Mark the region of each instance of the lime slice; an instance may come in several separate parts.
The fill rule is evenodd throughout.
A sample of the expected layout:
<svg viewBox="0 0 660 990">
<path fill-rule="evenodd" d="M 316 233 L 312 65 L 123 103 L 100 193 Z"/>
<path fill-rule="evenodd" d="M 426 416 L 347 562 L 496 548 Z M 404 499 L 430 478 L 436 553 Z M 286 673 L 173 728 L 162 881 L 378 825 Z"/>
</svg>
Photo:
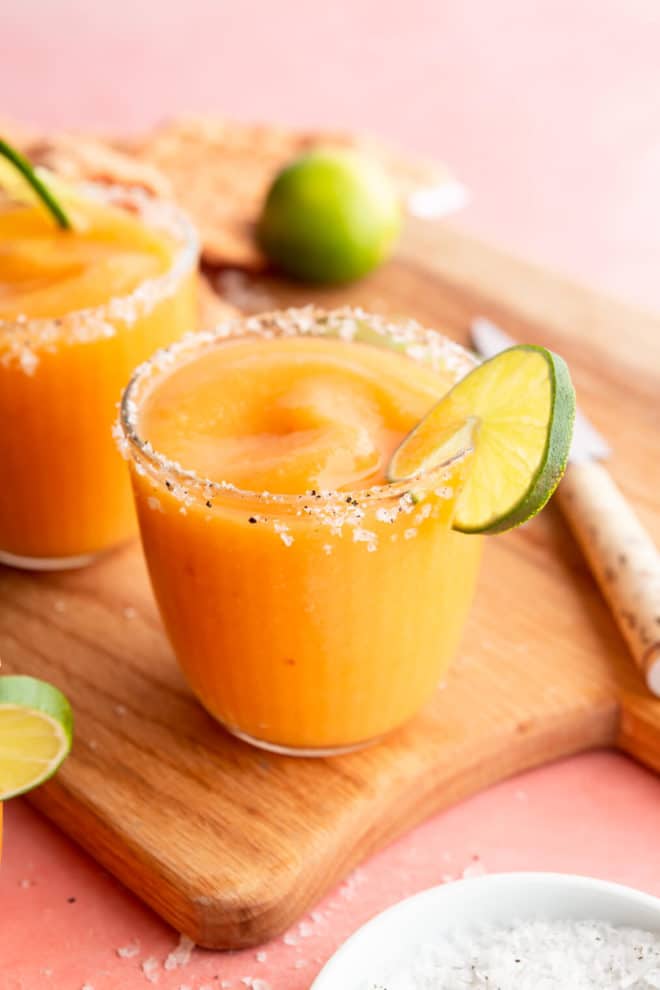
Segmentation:
<svg viewBox="0 0 660 990">
<path fill-rule="evenodd" d="M 11 196 L 20 202 L 33 200 L 41 203 L 48 210 L 59 227 L 63 229 L 70 229 L 72 225 L 69 217 L 47 184 L 26 158 L 16 149 L 0 138 L 0 186 Z M 21 177 L 16 181 L 17 174 Z"/>
<path fill-rule="evenodd" d="M 70 751 L 73 734 L 73 718 L 71 708 L 65 696 L 55 686 L 28 676 L 0 676 L 0 801 L 23 793 L 41 784 L 54 774 Z"/>
<path fill-rule="evenodd" d="M 521 344 L 502 352 L 474 369 L 449 392 L 408 435 L 393 455 L 388 468 L 388 481 L 407 480 L 449 459 L 458 445 L 457 438 L 473 447 L 472 465 L 457 505 L 453 528 L 466 533 L 501 532 L 519 525 L 538 513 L 551 496 L 564 472 L 570 448 L 575 410 L 575 394 L 566 364 L 560 357 L 545 348 Z"/>
</svg>

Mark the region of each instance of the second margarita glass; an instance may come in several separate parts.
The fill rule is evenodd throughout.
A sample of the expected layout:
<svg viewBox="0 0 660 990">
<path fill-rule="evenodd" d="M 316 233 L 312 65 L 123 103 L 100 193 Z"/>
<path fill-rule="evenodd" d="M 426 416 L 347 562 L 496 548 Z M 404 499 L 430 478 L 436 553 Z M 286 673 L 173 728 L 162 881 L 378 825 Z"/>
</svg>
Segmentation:
<svg viewBox="0 0 660 990">
<path fill-rule="evenodd" d="M 0 209 L 0 277 L 5 289 L 0 304 L 0 562 L 36 570 L 79 566 L 134 534 L 136 525 L 128 478 L 111 436 L 117 403 L 133 368 L 155 350 L 183 336 L 196 322 L 197 237 L 187 218 L 172 206 L 120 188 L 83 187 L 77 191 L 73 210 L 79 223 L 74 230 L 58 230 L 39 207 L 8 207 Z"/>
</svg>

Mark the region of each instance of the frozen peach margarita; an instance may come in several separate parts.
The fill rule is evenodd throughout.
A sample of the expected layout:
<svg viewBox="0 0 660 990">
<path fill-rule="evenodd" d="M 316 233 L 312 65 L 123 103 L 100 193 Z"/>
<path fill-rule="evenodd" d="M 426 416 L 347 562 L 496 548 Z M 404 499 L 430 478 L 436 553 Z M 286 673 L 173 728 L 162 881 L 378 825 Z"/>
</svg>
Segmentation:
<svg viewBox="0 0 660 990">
<path fill-rule="evenodd" d="M 138 371 L 124 397 L 121 422 L 124 452 L 129 459 L 145 554 L 167 632 L 189 683 L 208 711 L 235 734 L 269 748 L 296 753 L 338 751 L 377 738 L 405 721 L 425 702 L 444 673 L 456 647 L 473 592 L 481 540 L 452 530 L 455 507 L 470 460 L 470 449 L 456 449 L 415 483 L 387 483 L 386 470 L 394 450 L 428 410 L 475 362 L 465 351 L 436 333 L 347 310 L 330 313 L 302 309 L 252 319 L 192 337 L 159 354 Z"/>
<path fill-rule="evenodd" d="M 154 350 L 178 338 L 195 324 L 194 270 L 197 252 L 194 231 L 174 209 L 122 190 L 86 190 L 68 203 L 71 229 L 59 228 L 40 203 L 0 202 L 0 465 L 0 561 L 26 566 L 42 567 L 75 565 L 130 536 L 135 526 L 129 483 L 110 435 L 118 401 L 133 368 Z"/>
</svg>

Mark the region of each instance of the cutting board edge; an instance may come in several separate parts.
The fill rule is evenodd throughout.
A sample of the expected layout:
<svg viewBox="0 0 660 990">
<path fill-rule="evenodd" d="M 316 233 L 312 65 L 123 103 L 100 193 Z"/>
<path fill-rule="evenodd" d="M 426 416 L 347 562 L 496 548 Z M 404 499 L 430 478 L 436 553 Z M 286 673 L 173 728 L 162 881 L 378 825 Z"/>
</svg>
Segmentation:
<svg viewBox="0 0 660 990">
<path fill-rule="evenodd" d="M 398 783 L 369 801 L 369 812 L 343 818 L 342 827 L 333 834 L 333 843 L 318 843 L 324 854 L 315 862 L 297 863 L 294 869 L 282 868 L 278 877 L 271 869 L 251 893 L 242 889 L 237 896 L 213 898 L 169 872 L 164 863 L 142 855 L 130 838 L 111 829 L 82 794 L 72 795 L 77 814 L 72 816 L 66 802 L 66 789 L 56 779 L 29 796 L 29 801 L 137 895 L 176 930 L 190 937 L 196 944 L 209 949 L 238 949 L 258 946 L 280 935 L 358 864 L 419 823 L 461 801 L 519 773 L 589 750 L 613 748 L 619 731 L 620 709 L 616 701 L 604 698 L 600 707 L 577 706 L 574 711 L 559 716 L 553 725 L 544 724 L 537 733 L 533 725 L 518 736 L 518 746 L 513 754 L 510 738 L 504 735 L 488 760 L 482 752 L 475 753 L 469 764 L 460 760 L 460 771 L 455 774 L 429 770 L 407 779 L 405 789 Z M 159 883 L 150 886 L 147 879 L 156 872 Z M 275 891 L 267 889 L 275 881 L 280 888 Z M 381 804 L 374 814 L 374 803 Z M 396 815 L 390 813 L 396 804 Z"/>
</svg>

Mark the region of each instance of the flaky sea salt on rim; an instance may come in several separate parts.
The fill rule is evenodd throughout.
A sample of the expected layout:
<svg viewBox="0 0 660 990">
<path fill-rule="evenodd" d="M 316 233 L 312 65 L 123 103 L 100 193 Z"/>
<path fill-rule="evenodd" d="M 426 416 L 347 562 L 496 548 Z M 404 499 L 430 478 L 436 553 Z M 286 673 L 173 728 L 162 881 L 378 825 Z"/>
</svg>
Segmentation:
<svg viewBox="0 0 660 990">
<path fill-rule="evenodd" d="M 331 535 L 340 536 L 345 526 L 354 528 L 353 539 L 364 544 L 368 551 L 375 548 L 376 536 L 363 522 L 368 512 L 380 522 L 393 522 L 400 514 L 411 515 L 418 507 L 410 489 L 423 483 L 425 490 L 433 490 L 438 498 L 451 498 L 452 488 L 444 484 L 456 463 L 468 454 L 467 449 L 446 462 L 403 482 L 375 486 L 357 491 L 311 490 L 299 495 L 246 491 L 227 481 L 217 482 L 206 479 L 157 451 L 138 433 L 139 407 L 160 375 L 165 375 L 192 356 L 232 338 L 255 337 L 267 340 L 278 337 L 325 336 L 377 346 L 383 344 L 409 358 L 446 374 L 456 382 L 475 366 L 477 360 L 458 344 L 412 320 L 392 320 L 355 308 L 345 307 L 331 311 L 309 306 L 226 321 L 211 330 L 188 334 L 179 341 L 159 351 L 136 370 L 123 396 L 115 436 L 120 450 L 127 459 L 132 459 L 137 473 L 148 476 L 157 490 L 165 487 L 170 494 L 182 503 L 181 512 L 195 503 L 213 511 L 216 499 L 244 506 L 249 523 L 271 523 L 286 547 L 294 543 L 282 516 L 309 517 L 329 529 Z M 422 522 L 429 512 L 417 512 L 417 521 Z"/>
<path fill-rule="evenodd" d="M 53 352 L 60 343 L 84 343 L 117 334 L 117 323 L 124 329 L 129 328 L 138 320 L 151 312 L 156 305 L 176 292 L 183 278 L 196 266 L 199 253 L 199 242 L 197 232 L 184 213 L 172 204 L 154 199 L 139 189 L 85 183 L 78 186 L 82 196 L 95 202 L 119 206 L 137 214 L 146 226 L 171 238 L 176 245 L 171 265 L 167 270 L 156 277 L 144 281 L 128 294 L 114 297 L 99 306 L 75 311 L 54 319 L 29 319 L 22 315 L 12 320 L 0 320 L 0 364 L 19 367 L 25 374 L 32 375 L 38 365 L 40 352 Z"/>
</svg>

